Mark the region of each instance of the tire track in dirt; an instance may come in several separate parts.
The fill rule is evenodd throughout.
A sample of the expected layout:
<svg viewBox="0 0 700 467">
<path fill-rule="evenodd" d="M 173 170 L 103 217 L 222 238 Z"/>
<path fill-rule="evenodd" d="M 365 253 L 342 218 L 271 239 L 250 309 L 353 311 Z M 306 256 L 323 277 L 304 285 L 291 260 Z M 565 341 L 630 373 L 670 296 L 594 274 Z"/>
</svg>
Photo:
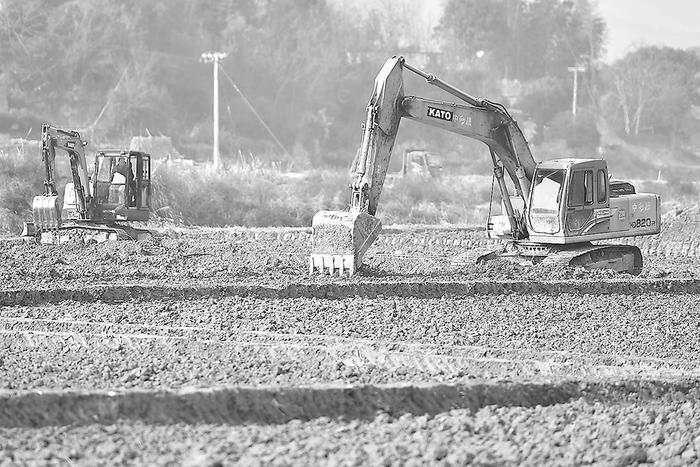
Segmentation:
<svg viewBox="0 0 700 467">
<path fill-rule="evenodd" d="M 204 329 L 220 331 L 219 336 L 235 336 L 242 332 L 265 332 L 327 336 L 331 339 L 360 338 L 376 341 L 430 344 L 447 348 L 451 346 L 482 346 L 488 348 L 511 348 L 534 351 L 564 351 L 582 354 L 623 355 L 646 358 L 679 359 L 696 362 L 698 353 L 697 328 L 700 324 L 700 316 L 697 312 L 697 294 L 674 295 L 657 293 L 638 295 L 487 295 L 450 299 L 398 298 L 394 297 L 372 298 L 353 297 L 341 300 L 327 300 L 314 298 L 270 299 L 251 297 L 210 297 L 188 300 L 169 299 L 157 301 L 138 300 L 107 304 L 101 302 L 81 303 L 69 301 L 41 306 L 0 307 L 0 317 L 12 319 L 46 319 L 120 323 L 124 325 L 153 325 Z M 152 329 L 132 327 L 130 332 L 153 333 Z M 488 351 L 485 356 L 502 357 L 500 353 Z M 611 356 L 610 365 L 620 364 L 620 360 Z M 330 341 L 315 340 L 325 345 Z"/>
<path fill-rule="evenodd" d="M 330 335 L 238 330 L 225 330 L 209 328 L 205 326 L 168 326 L 148 324 L 132 324 L 98 321 L 0 317 L 0 333 L 9 337 L 24 336 L 31 348 L 51 340 L 70 340 L 86 347 L 116 347 L 122 341 L 128 343 L 133 339 L 160 341 L 177 340 L 234 346 L 267 347 L 283 353 L 287 349 L 323 349 L 330 353 L 347 354 L 343 359 L 349 361 L 347 356 L 354 352 L 357 357 L 357 366 L 381 362 L 383 366 L 394 367 L 398 366 L 429 367 L 433 373 L 449 373 L 457 370 L 461 360 L 503 363 L 526 362 L 530 364 L 541 364 L 539 374 L 547 374 L 552 368 L 580 366 L 581 375 L 587 374 L 586 366 L 607 367 L 612 375 L 615 369 L 656 370 L 675 370 L 688 374 L 700 371 L 700 360 L 648 357 L 625 355 L 536 350 L 524 348 L 505 348 L 471 345 L 445 345 L 363 338 L 353 338 Z M 435 364 L 429 361 L 437 358 L 445 362 Z M 382 362 L 382 355 L 387 355 L 386 359 Z M 428 363 L 421 363 L 424 357 Z"/>
<path fill-rule="evenodd" d="M 264 332 L 237 331 L 231 332 L 192 328 L 104 323 L 89 323 L 78 321 L 3 319 L 0 324 L 5 349 L 20 357 L 6 357 L 0 375 L 0 382 L 13 371 L 16 377 L 9 387 L 31 389 L 49 385 L 70 388 L 130 388 L 135 380 L 143 387 L 171 387 L 186 384 L 205 386 L 216 380 L 239 384 L 275 382 L 278 375 L 283 373 L 285 382 L 303 385 L 321 381 L 329 382 L 358 381 L 367 383 L 433 381 L 452 382 L 475 378 L 538 379 L 546 378 L 569 379 L 639 379 L 672 380 L 691 377 L 700 378 L 700 361 L 561 352 L 551 352 L 512 348 L 490 348 L 482 346 L 452 346 Z M 231 370 L 209 368 L 202 378 L 187 378 L 186 374 L 202 374 L 196 359 L 205 355 Z M 23 368 L 30 361 L 52 363 L 35 368 L 33 382 L 16 376 L 26 373 Z M 79 374 L 74 374 L 75 361 L 81 361 Z"/>
</svg>

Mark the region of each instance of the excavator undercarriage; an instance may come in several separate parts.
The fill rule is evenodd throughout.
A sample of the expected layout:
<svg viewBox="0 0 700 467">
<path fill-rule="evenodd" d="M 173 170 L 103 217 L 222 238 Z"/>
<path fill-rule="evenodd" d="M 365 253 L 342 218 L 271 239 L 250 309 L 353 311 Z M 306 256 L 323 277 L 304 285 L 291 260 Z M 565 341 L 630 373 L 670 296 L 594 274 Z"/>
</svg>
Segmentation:
<svg viewBox="0 0 700 467">
<path fill-rule="evenodd" d="M 642 272 L 643 261 L 640 249 L 633 245 L 595 245 L 591 243 L 583 243 L 567 245 L 546 245 L 524 241 L 517 242 L 512 241 L 506 243 L 500 248 L 478 255 L 475 259 L 475 263 L 483 263 L 496 259 L 512 261 L 520 264 L 541 265 L 557 269 L 568 267 L 582 267 L 588 269 L 605 269 L 637 275 Z"/>
<path fill-rule="evenodd" d="M 23 229 L 21 235 L 22 237 L 36 240 L 37 243 L 48 244 L 58 244 L 80 240 L 86 243 L 101 243 L 105 241 L 128 240 L 144 240 L 154 235 L 151 230 L 138 228 L 112 222 L 73 221 L 71 222 L 63 222 L 58 228 L 38 230 L 33 222 L 24 222 Z"/>
</svg>

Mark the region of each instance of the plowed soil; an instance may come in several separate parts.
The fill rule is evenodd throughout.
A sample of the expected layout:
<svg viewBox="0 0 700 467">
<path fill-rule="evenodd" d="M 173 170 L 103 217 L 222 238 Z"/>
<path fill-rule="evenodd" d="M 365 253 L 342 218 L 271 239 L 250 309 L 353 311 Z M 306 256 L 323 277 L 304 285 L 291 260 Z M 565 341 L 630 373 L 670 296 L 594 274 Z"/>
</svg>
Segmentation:
<svg viewBox="0 0 700 467">
<path fill-rule="evenodd" d="M 449 411 L 433 416 L 407 414 L 396 418 L 383 413 L 368 421 L 319 418 L 309 421 L 293 421 L 278 425 L 251 425 L 234 427 L 217 424 L 190 424 L 150 425 L 139 422 L 73 427 L 52 427 L 29 429 L 0 429 L 0 439 L 6 440 L 2 457 L 11 465 L 26 463 L 84 465 L 235 465 L 392 465 L 397 464 L 440 465 L 626 465 L 691 465 L 697 463 L 700 445 L 697 401 L 679 395 L 662 402 L 645 402 L 608 404 L 582 399 L 550 406 L 524 407 L 485 407 L 476 411 L 462 409 Z"/>
<path fill-rule="evenodd" d="M 627 240 L 641 248 L 646 266 L 638 278 L 609 272 L 492 262 L 477 266 L 467 261 L 476 249 L 497 247 L 477 229 L 387 228 L 369 250 L 361 273 L 349 278 L 308 274 L 309 231 L 305 229 L 169 229 L 146 241 L 39 245 L 11 238 L 0 243 L 0 399 L 0 463 L 132 463 L 251 464 L 378 463 L 417 460 L 421 463 L 565 464 L 595 462 L 625 464 L 647 462 L 693 463 L 700 448 L 696 387 L 700 378 L 700 239 L 700 210 L 691 208 L 665 221 L 661 236 Z M 140 406 L 163 406 L 170 419 L 158 418 Z M 216 399 L 227 409 L 215 409 L 207 392 L 213 388 L 225 391 Z M 177 419 L 178 403 L 194 411 L 197 417 Z M 614 395 L 634 381 L 625 398 Z M 511 385 L 526 385 L 527 399 Z M 209 414 L 224 417 L 213 426 Z M 475 384 L 493 388 L 476 393 Z"/>
</svg>

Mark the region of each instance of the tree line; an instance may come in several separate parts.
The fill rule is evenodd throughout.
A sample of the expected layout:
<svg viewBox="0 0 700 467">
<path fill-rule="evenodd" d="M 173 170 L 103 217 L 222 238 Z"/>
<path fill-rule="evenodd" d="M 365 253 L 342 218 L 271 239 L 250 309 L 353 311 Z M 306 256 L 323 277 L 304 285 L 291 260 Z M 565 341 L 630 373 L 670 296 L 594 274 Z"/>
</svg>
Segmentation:
<svg viewBox="0 0 700 467">
<path fill-rule="evenodd" d="M 382 3 L 381 14 L 367 14 L 361 20 L 338 2 L 319 0 L 57 0 L 2 0 L 0 12 L 0 54 L 8 107 L 0 122 L 37 119 L 91 131 L 95 138 L 113 142 L 148 133 L 169 135 L 184 154 L 201 157 L 209 155 L 211 119 L 212 68 L 198 60 L 202 52 L 214 50 L 229 53 L 222 66 L 220 103 L 223 157 L 240 151 L 282 156 L 276 143 L 244 103 L 247 99 L 299 164 L 343 164 L 358 141 L 363 112 L 376 73 L 386 57 L 399 53 L 416 58 L 420 65 L 473 94 L 502 101 L 517 112 L 517 119 L 532 124 L 534 145 L 548 138 L 565 137 L 569 144 L 593 148 L 598 143 L 597 122 L 602 117 L 623 137 L 634 138 L 649 132 L 677 143 L 697 130 L 692 107 L 697 103 L 700 60 L 695 52 L 659 47 L 643 47 L 610 64 L 602 63 L 608 28 L 590 0 L 447 0 L 442 18 L 430 34 L 417 34 L 420 24 L 408 0 Z M 581 66 L 577 119 L 571 117 L 572 66 Z"/>
</svg>

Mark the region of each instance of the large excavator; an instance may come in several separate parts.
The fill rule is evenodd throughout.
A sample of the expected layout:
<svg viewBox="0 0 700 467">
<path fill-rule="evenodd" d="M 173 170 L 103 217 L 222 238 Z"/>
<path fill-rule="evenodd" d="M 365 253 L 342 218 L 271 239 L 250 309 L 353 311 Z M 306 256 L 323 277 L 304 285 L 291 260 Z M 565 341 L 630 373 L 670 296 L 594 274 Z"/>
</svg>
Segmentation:
<svg viewBox="0 0 700 467">
<path fill-rule="evenodd" d="M 593 268 L 606 268 L 637 275 L 642 271 L 642 256 L 638 247 L 631 245 L 594 244 L 590 242 L 634 236 L 658 234 L 660 230 L 660 195 L 636 192 L 631 183 L 609 180 L 606 161 L 601 159 L 559 159 L 536 163 L 521 130 L 503 105 L 470 95 L 434 76 L 406 63 L 403 57 L 395 56 L 386 61 L 376 78 L 373 92 L 367 107 L 361 145 L 351 184 L 351 202 L 348 211 L 319 211 L 312 219 L 312 253 L 310 259 L 310 271 L 353 274 L 361 267 L 363 255 L 376 239 L 381 229 L 381 222 L 375 216 L 393 147 L 401 120 L 406 118 L 481 141 L 488 147 L 495 179 L 500 192 L 504 214 L 488 219 L 488 236 L 508 239 L 501 248 L 476 257 L 477 262 L 503 257 L 536 263 Z M 463 102 L 448 102 L 404 95 L 403 70 L 414 73 Z M 514 188 L 513 194 L 509 193 L 506 172 Z"/>
<path fill-rule="evenodd" d="M 117 150 L 100 150 L 95 155 L 93 177 L 89 174 L 84 149 L 87 144 L 77 131 L 61 129 L 45 123 L 42 127 L 42 156 L 46 177 L 44 183 L 45 193 L 34 197 L 32 205 L 33 222 L 25 223 L 23 236 L 36 236 L 43 241 L 43 233 L 51 237 L 58 232 L 73 229 L 81 229 L 104 234 L 105 238 L 139 239 L 149 235 L 149 231 L 124 225 L 121 221 L 147 221 L 149 217 L 151 192 L 150 177 L 151 170 L 150 155 L 139 151 Z M 72 181 L 67 183 L 63 192 L 63 205 L 59 200 L 56 178 L 56 150 L 65 151 L 69 158 Z M 50 238 L 47 243 L 55 243 Z"/>
</svg>

